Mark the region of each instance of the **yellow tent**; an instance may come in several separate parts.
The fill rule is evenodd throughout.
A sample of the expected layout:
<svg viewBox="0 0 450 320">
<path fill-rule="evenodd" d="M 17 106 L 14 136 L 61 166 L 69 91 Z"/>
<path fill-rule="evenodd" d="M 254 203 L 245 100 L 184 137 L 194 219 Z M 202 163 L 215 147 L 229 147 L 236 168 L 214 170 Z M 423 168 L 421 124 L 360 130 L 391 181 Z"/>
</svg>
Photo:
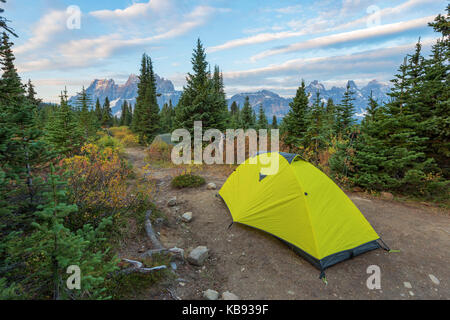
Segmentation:
<svg viewBox="0 0 450 320">
<path fill-rule="evenodd" d="M 218 193 L 227 205 L 234 222 L 244 224 L 268 232 L 289 244 L 300 254 L 319 269 L 322 277 L 325 269 L 337 263 L 373 249 L 382 248 L 378 242 L 379 237 L 359 210 L 339 187 L 321 171 L 295 154 L 283 153 L 265 154 L 269 156 L 276 156 L 280 159 L 277 174 L 267 175 L 260 173 L 267 167 L 261 159 L 261 154 L 248 159 L 233 172 Z"/>
</svg>

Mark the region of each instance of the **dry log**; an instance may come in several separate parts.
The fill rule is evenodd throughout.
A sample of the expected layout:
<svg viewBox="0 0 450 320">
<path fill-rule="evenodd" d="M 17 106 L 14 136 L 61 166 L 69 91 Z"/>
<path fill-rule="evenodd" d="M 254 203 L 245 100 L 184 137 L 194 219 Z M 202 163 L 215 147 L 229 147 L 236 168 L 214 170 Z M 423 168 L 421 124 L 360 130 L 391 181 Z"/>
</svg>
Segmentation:
<svg viewBox="0 0 450 320">
<path fill-rule="evenodd" d="M 153 229 L 152 224 L 150 220 L 150 216 L 152 212 L 152 210 L 148 210 L 146 213 L 145 228 L 146 232 L 152 243 L 155 249 L 164 249 L 164 248 L 158 239 Z"/>
</svg>

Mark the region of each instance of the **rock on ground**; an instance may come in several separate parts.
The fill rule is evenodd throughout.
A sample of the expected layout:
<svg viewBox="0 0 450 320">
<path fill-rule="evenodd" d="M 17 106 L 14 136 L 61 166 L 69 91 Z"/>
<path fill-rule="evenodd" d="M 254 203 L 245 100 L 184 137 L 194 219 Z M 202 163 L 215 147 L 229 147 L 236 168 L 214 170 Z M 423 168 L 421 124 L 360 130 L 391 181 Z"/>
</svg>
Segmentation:
<svg viewBox="0 0 450 320">
<path fill-rule="evenodd" d="M 222 293 L 222 299 L 225 300 L 239 300 L 239 297 L 236 295 L 228 291 L 226 291 Z"/>
<path fill-rule="evenodd" d="M 393 200 L 394 198 L 393 194 L 388 192 L 381 192 L 381 197 L 387 200 Z"/>
<path fill-rule="evenodd" d="M 169 252 L 176 254 L 178 254 L 182 257 L 180 258 L 184 258 L 184 249 L 179 248 L 175 247 L 174 247 L 170 249 L 169 248 Z"/>
<path fill-rule="evenodd" d="M 192 212 L 187 212 L 183 214 L 181 218 L 182 218 L 182 221 L 186 222 L 190 222 L 192 219 Z"/>
<path fill-rule="evenodd" d="M 177 198 L 175 197 L 171 197 L 173 198 L 169 199 L 168 203 L 167 203 L 169 207 L 173 207 L 176 206 L 177 202 Z"/>
<path fill-rule="evenodd" d="M 199 246 L 197 247 L 191 251 L 187 259 L 191 264 L 198 266 L 202 266 L 205 261 L 208 257 L 209 249 L 205 246 Z"/>
<path fill-rule="evenodd" d="M 214 290 L 209 289 L 203 292 L 203 297 L 209 300 L 217 300 L 219 296 L 219 294 L 218 292 Z"/>
<path fill-rule="evenodd" d="M 440 283 L 439 279 L 435 276 L 431 274 L 429 274 L 429 276 L 431 280 L 434 284 L 439 285 Z"/>
<path fill-rule="evenodd" d="M 215 190 L 216 188 L 216 184 L 211 182 L 212 183 L 208 183 L 207 188 L 209 190 Z"/>
</svg>

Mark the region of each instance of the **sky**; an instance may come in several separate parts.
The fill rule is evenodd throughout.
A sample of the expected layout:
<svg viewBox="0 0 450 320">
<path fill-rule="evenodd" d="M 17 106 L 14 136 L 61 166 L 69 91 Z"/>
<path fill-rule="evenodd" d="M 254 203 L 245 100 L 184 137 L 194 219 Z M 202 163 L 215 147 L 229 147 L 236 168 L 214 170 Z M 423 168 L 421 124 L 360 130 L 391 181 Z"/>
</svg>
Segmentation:
<svg viewBox="0 0 450 320">
<path fill-rule="evenodd" d="M 392 78 L 405 55 L 412 52 L 419 36 L 426 54 L 439 35 L 426 25 L 440 13 L 444 13 L 448 1 L 444 0 L 401 0 L 379 1 L 351 0 L 336 1 L 252 0 L 143 0 L 139 1 L 123 0 L 7 0 L 7 4 L 0 4 L 5 10 L 4 15 L 19 36 L 13 39 L 18 71 L 24 82 L 31 78 L 41 99 L 56 103 L 61 90 L 66 86 L 70 95 L 80 91 L 82 86 L 88 86 L 93 79 L 113 78 L 118 84 L 124 83 L 131 73 L 138 74 L 141 56 L 145 52 L 151 56 L 157 74 L 172 81 L 177 89 L 182 89 L 187 72 L 191 72 L 191 56 L 198 37 L 207 50 L 207 59 L 211 66 L 218 65 L 223 73 L 226 92 L 228 96 L 241 92 L 252 92 L 263 89 L 271 90 L 283 96 L 293 96 L 302 79 L 308 82 L 318 80 L 327 87 L 342 86 L 351 78 L 359 87 L 374 79 L 387 83 Z"/>
</svg>

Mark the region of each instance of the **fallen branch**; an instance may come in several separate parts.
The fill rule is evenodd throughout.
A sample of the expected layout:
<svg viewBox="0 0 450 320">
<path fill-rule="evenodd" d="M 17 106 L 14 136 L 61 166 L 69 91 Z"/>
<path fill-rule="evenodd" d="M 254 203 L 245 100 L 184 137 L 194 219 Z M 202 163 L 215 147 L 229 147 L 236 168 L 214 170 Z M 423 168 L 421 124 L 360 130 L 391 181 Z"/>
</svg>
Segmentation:
<svg viewBox="0 0 450 320">
<path fill-rule="evenodd" d="M 143 263 L 139 261 L 128 259 L 122 259 L 125 261 L 131 264 L 133 264 L 133 267 L 132 267 L 119 271 L 120 274 L 129 274 L 134 272 L 145 273 L 150 273 L 157 270 L 167 269 L 167 266 L 165 265 L 158 266 L 150 268 L 143 267 Z"/>
<path fill-rule="evenodd" d="M 173 290 L 169 288 L 165 289 L 168 291 L 171 297 L 175 300 L 182 300 L 181 298 L 177 296 Z"/>
<path fill-rule="evenodd" d="M 152 212 L 152 210 L 148 210 L 146 213 L 145 228 L 146 232 L 152 243 L 154 248 L 162 250 L 164 250 L 164 248 L 158 239 L 153 229 L 152 224 L 150 220 L 150 216 Z"/>
</svg>

